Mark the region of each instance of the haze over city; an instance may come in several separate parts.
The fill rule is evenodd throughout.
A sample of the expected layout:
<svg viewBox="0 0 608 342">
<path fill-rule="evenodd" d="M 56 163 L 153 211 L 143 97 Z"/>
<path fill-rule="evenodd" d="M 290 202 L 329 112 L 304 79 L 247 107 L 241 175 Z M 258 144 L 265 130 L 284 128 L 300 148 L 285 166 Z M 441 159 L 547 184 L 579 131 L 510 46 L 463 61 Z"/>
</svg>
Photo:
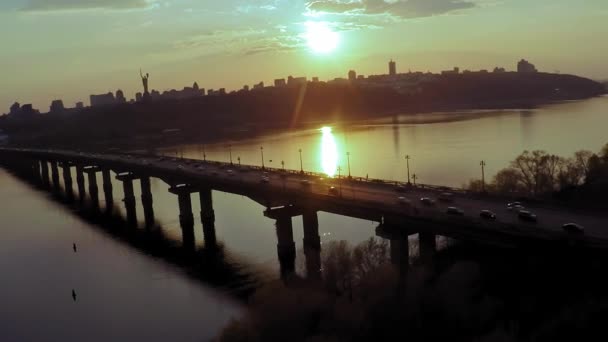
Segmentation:
<svg viewBox="0 0 608 342">
<path fill-rule="evenodd" d="M 398 62 L 399 72 L 416 71 L 436 72 L 458 66 L 462 69 L 491 69 L 498 65 L 512 71 L 520 57 L 531 59 L 545 71 L 575 74 L 595 79 L 608 78 L 604 65 L 608 57 L 608 47 L 600 42 L 608 33 L 608 13 L 602 0 L 585 1 L 572 8 L 571 1 L 478 0 L 338 1 L 275 0 L 271 1 L 113 0 L 5 0 L 0 5 L 0 39 L 4 47 L 0 62 L 3 77 L 0 81 L 0 108 L 6 109 L 14 102 L 33 103 L 35 107 L 46 108 L 52 100 L 60 98 L 68 105 L 87 100 L 89 95 L 122 89 L 129 99 L 142 89 L 138 75 L 140 66 L 152 74 L 151 87 L 161 91 L 198 82 L 201 87 L 239 89 L 244 85 L 286 76 L 317 76 L 323 79 L 345 76 L 350 68 L 364 75 L 386 73 L 386 60 L 392 58 Z"/>
</svg>

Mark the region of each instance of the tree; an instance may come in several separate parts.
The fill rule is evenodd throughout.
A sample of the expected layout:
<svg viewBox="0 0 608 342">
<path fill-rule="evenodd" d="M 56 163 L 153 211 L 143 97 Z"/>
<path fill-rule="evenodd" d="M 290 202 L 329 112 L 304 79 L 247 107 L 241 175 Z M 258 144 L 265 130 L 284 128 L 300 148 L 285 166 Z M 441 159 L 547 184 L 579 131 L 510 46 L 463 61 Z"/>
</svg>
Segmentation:
<svg viewBox="0 0 608 342">
<path fill-rule="evenodd" d="M 520 173 L 522 182 L 527 192 L 531 194 L 536 195 L 541 193 L 553 191 L 556 187 L 557 179 L 562 167 L 564 163 L 563 158 L 555 155 L 551 155 L 544 151 L 536 150 L 531 152 L 526 150 L 511 163 L 512 168 L 516 170 Z"/>
<path fill-rule="evenodd" d="M 511 168 L 507 168 L 498 172 L 494 178 L 492 184 L 496 191 L 500 193 L 508 193 L 519 192 L 522 187 L 522 177 L 518 170 Z"/>
</svg>

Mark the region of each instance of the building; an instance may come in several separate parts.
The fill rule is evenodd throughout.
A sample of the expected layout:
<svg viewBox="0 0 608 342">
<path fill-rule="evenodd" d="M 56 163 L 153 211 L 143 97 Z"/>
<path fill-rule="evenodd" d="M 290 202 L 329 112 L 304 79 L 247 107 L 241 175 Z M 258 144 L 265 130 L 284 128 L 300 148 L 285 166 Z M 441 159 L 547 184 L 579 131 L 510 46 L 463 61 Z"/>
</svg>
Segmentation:
<svg viewBox="0 0 608 342">
<path fill-rule="evenodd" d="M 126 103 L 126 99 L 122 90 L 121 91 L 120 89 L 116 91 L 116 96 L 115 101 L 116 99 L 116 103 Z"/>
<path fill-rule="evenodd" d="M 354 70 L 350 70 L 348 73 L 348 77 L 349 81 L 353 82 L 354 81 L 357 79 L 357 75 L 355 71 Z"/>
<path fill-rule="evenodd" d="M 306 84 L 307 80 L 307 78 L 305 77 L 295 77 L 289 76 L 287 81 L 287 85 L 291 87 L 293 86 L 297 86 L 301 85 Z"/>
<path fill-rule="evenodd" d="M 493 71 L 493 73 L 502 73 L 506 72 L 505 68 L 501 67 L 495 67 Z"/>
<path fill-rule="evenodd" d="M 248 92 L 250 90 L 248 85 L 244 85 L 242 89 L 243 91 Z"/>
<path fill-rule="evenodd" d="M 313 83 L 318 83 L 319 82 L 319 78 L 317 77 L 313 77 L 312 80 Z"/>
<path fill-rule="evenodd" d="M 224 88 L 220 88 L 219 91 L 219 95 L 226 95 L 226 89 Z"/>
<path fill-rule="evenodd" d="M 522 59 L 518 62 L 517 67 L 518 74 L 519 73 L 536 73 L 537 71 L 536 67 L 531 63 L 524 59 Z"/>
<path fill-rule="evenodd" d="M 82 102 L 78 102 L 75 104 L 75 108 L 78 109 L 83 109 L 84 107 L 84 103 Z"/>
<path fill-rule="evenodd" d="M 357 80 L 365 80 L 365 76 L 363 75 L 357 75 Z"/>
<path fill-rule="evenodd" d="M 136 102 L 141 102 L 143 100 L 143 96 L 141 92 L 137 92 L 135 98 Z"/>
<path fill-rule="evenodd" d="M 21 107 L 19 103 L 17 102 L 15 102 L 10 108 L 9 115 L 16 115 L 20 113 Z"/>
<path fill-rule="evenodd" d="M 396 67 L 396 62 L 392 60 L 390 61 L 389 62 L 389 75 L 391 76 L 395 76 L 397 74 Z"/>
<path fill-rule="evenodd" d="M 92 107 L 98 106 L 111 105 L 115 104 L 116 100 L 113 94 L 114 93 L 109 92 L 106 94 L 94 95 L 90 95 L 90 102 Z"/>
<path fill-rule="evenodd" d="M 286 82 L 284 78 L 280 78 L 282 79 L 275 79 L 274 82 L 274 86 L 277 87 L 284 87 L 286 86 Z"/>
<path fill-rule="evenodd" d="M 456 75 L 460 73 L 460 71 L 459 67 L 455 67 L 451 70 L 442 71 L 441 74 L 443 75 Z"/>
<path fill-rule="evenodd" d="M 265 88 L 264 87 L 264 82 L 262 81 L 257 84 L 256 83 L 253 87 L 253 90 L 257 90 Z"/>
<path fill-rule="evenodd" d="M 62 100 L 53 100 L 50 106 L 50 113 L 63 113 L 65 110 L 65 108 Z"/>
</svg>

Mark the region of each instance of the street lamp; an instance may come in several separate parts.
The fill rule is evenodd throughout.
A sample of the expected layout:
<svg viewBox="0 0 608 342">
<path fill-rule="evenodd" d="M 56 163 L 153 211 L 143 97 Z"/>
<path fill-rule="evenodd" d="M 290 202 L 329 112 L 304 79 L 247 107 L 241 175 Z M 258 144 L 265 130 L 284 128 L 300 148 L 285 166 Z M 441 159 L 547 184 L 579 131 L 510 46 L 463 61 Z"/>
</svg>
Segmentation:
<svg viewBox="0 0 608 342">
<path fill-rule="evenodd" d="M 203 146 L 203 156 L 205 163 L 206 161 L 206 149 L 204 144 Z"/>
<path fill-rule="evenodd" d="M 414 186 L 416 186 L 416 179 L 418 178 L 415 173 L 414 175 L 413 173 L 412 177 Z"/>
<path fill-rule="evenodd" d="M 304 173 L 303 169 L 302 156 L 302 149 L 297 150 L 299 151 L 300 162 L 301 168 L 300 173 L 302 174 Z"/>
<path fill-rule="evenodd" d="M 285 162 L 283 160 L 281 161 L 282 169 L 284 172 L 285 170 Z"/>
<path fill-rule="evenodd" d="M 408 155 L 405 156 L 407 167 L 407 172 L 408 184 L 411 184 L 410 179 L 410 173 L 409 164 L 410 156 Z"/>
<path fill-rule="evenodd" d="M 342 197 L 342 184 L 340 178 L 341 173 L 342 169 L 339 165 L 337 168 L 338 173 L 338 177 L 339 191 L 340 197 Z"/>
<path fill-rule="evenodd" d="M 240 168 L 241 164 L 241 159 L 239 155 L 237 158 L 239 166 Z"/>
<path fill-rule="evenodd" d="M 485 168 L 486 164 L 484 160 L 483 159 L 480 163 L 482 175 L 482 192 L 486 193 L 485 192 Z"/>
<path fill-rule="evenodd" d="M 349 179 L 353 178 L 351 176 L 350 159 L 350 152 L 345 153 L 347 154 L 348 171 L 348 177 Z"/>
<path fill-rule="evenodd" d="M 261 146 L 260 149 L 261 153 L 262 169 L 263 170 L 265 170 L 264 161 L 263 146 Z"/>
<path fill-rule="evenodd" d="M 230 162 L 231 166 L 233 166 L 232 153 L 231 149 L 231 145 L 228 145 L 229 149 Z"/>
</svg>

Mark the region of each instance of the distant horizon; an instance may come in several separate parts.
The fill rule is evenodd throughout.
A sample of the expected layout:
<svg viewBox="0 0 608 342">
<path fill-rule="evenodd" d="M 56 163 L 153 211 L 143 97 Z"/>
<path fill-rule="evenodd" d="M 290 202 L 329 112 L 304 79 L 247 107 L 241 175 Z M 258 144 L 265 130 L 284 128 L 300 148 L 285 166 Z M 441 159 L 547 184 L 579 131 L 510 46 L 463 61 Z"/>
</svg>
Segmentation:
<svg viewBox="0 0 608 342">
<path fill-rule="evenodd" d="M 4 48 L 0 60 L 0 112 L 5 112 L 13 102 L 30 103 L 44 111 L 54 99 L 62 99 L 67 106 L 88 101 L 88 96 L 121 89 L 130 98 L 140 89 L 139 68 L 151 74 L 150 87 L 158 90 L 179 89 L 196 81 L 204 88 L 240 89 L 243 85 L 294 75 L 318 76 L 321 80 L 343 77 L 351 68 L 364 75 L 385 73 L 387 61 L 394 58 L 400 71 L 414 70 L 438 72 L 457 66 L 469 70 L 490 69 L 498 65 L 512 71 L 518 59 L 525 58 L 545 72 L 577 75 L 596 80 L 608 80 L 608 45 L 600 43 L 602 38 L 608 36 L 608 9 L 604 0 L 591 0 L 574 4 L 568 0 L 330 0 L 231 0 L 217 1 L 171 0 L 4 0 L 0 5 L 0 42 Z"/>
</svg>

